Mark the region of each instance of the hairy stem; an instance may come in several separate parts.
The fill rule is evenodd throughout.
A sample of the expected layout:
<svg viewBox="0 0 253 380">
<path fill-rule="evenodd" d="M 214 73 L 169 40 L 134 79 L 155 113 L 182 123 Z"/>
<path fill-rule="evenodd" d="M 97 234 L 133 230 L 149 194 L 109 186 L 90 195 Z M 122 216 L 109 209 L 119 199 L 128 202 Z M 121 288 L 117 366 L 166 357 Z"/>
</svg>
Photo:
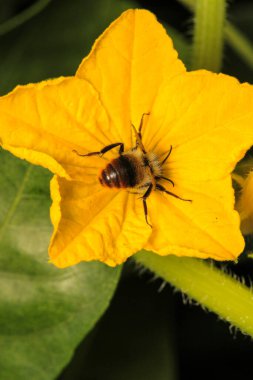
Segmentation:
<svg viewBox="0 0 253 380">
<path fill-rule="evenodd" d="M 230 22 L 226 22 L 224 29 L 225 39 L 228 44 L 249 67 L 253 69 L 253 45 L 249 39 L 235 26 Z M 194 12 L 196 5 L 196 0 L 177 0 L 182 4 L 190 10 Z"/>
<path fill-rule="evenodd" d="M 147 251 L 142 251 L 135 255 L 136 261 L 142 264 L 153 272 L 158 276 L 170 283 L 174 286 L 205 307 L 219 315 L 223 319 L 240 329 L 244 333 L 253 336 L 253 294 L 251 290 L 237 280 L 220 270 L 216 268 L 211 264 L 198 259 L 190 258 L 180 258 L 173 256 L 162 257 Z"/>
</svg>

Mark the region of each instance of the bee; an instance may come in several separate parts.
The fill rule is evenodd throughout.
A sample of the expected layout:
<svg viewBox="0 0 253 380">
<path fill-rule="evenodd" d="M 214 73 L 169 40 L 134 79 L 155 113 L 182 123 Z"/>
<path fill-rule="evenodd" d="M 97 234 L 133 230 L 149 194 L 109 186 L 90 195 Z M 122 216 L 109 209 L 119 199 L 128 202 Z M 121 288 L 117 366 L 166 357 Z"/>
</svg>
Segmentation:
<svg viewBox="0 0 253 380">
<path fill-rule="evenodd" d="M 82 157 L 93 156 L 102 156 L 109 151 L 119 146 L 118 155 L 119 156 L 111 160 L 101 172 L 99 178 L 98 178 L 101 185 L 109 188 L 128 189 L 135 189 L 134 194 L 142 194 L 141 198 L 143 202 L 144 213 L 146 222 L 152 229 L 152 226 L 148 220 L 147 198 L 151 195 L 152 191 L 158 191 L 163 192 L 181 200 L 191 202 L 191 200 L 182 198 L 166 189 L 164 186 L 159 183 L 162 179 L 168 182 L 174 187 L 174 182 L 163 175 L 163 166 L 169 157 L 172 151 L 172 145 L 170 148 L 164 159 L 160 160 L 154 152 L 148 152 L 146 151 L 142 142 L 142 130 L 144 117 L 150 113 L 143 113 L 138 131 L 132 123 L 136 141 L 135 146 L 129 150 L 125 151 L 123 142 L 117 142 L 106 146 L 99 151 L 93 152 L 86 154 L 80 154 L 74 150 L 75 153 Z"/>
</svg>

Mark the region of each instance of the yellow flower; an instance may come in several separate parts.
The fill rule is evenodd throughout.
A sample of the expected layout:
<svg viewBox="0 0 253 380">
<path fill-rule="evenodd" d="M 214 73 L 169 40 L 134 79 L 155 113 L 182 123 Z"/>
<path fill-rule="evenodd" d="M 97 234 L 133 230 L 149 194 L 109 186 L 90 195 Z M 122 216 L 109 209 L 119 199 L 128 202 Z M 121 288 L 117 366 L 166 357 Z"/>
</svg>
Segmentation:
<svg viewBox="0 0 253 380">
<path fill-rule="evenodd" d="M 0 136 L 3 148 L 24 159 L 47 168 L 55 174 L 51 183 L 52 206 L 51 215 L 54 231 L 49 252 L 52 262 L 59 267 L 66 267 L 82 261 L 99 260 L 113 266 L 123 262 L 130 256 L 142 248 L 164 255 L 171 254 L 228 260 L 236 258 L 243 250 L 244 242 L 239 229 L 239 217 L 234 208 L 234 197 L 230 174 L 238 160 L 242 158 L 253 141 L 253 90 L 249 84 L 239 84 L 237 80 L 225 75 L 217 75 L 203 70 L 187 73 L 164 29 L 147 10 L 129 10 L 115 20 L 96 42 L 89 56 L 84 59 L 74 77 L 62 78 L 19 87 L 0 99 Z M 112 149 L 103 156 L 80 156 L 73 151 L 84 155 L 90 152 L 97 152 L 111 144 L 123 142 L 127 152 L 135 145 L 135 135 L 131 123 L 138 129 L 144 113 L 150 113 L 143 118 L 142 141 L 147 152 L 154 152 L 161 163 L 172 146 L 172 151 L 163 168 L 163 175 L 173 181 L 174 185 L 165 179 L 158 182 L 169 191 L 192 202 L 183 201 L 160 191 L 152 191 L 147 200 L 149 226 L 145 219 L 141 195 L 132 194 L 126 189 L 111 189 L 100 184 L 98 177 L 108 163 L 119 155 L 118 148 Z"/>
</svg>

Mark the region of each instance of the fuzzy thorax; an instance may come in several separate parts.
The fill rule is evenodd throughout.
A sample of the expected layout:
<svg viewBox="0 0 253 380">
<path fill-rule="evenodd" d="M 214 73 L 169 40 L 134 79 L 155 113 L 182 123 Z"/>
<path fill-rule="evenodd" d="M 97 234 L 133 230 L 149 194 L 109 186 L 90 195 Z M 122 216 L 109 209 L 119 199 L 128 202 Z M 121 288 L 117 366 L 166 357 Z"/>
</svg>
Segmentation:
<svg viewBox="0 0 253 380">
<path fill-rule="evenodd" d="M 161 165 L 155 153 L 151 152 L 145 153 L 138 149 L 133 149 L 124 153 L 111 161 L 102 171 L 99 179 L 101 184 L 104 186 L 114 188 L 140 188 L 148 186 L 151 183 L 155 183 L 155 177 L 161 176 Z"/>
</svg>

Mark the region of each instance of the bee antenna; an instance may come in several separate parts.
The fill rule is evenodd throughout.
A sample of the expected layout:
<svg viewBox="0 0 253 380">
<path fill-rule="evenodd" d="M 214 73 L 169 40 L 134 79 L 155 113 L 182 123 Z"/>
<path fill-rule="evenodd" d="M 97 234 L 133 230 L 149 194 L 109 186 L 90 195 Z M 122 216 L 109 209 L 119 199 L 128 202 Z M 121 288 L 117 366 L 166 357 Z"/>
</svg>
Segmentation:
<svg viewBox="0 0 253 380">
<path fill-rule="evenodd" d="M 141 133 L 137 131 L 134 125 L 132 124 L 131 123 L 132 128 L 133 128 L 136 140 L 136 148 L 139 147 L 140 147 L 143 152 L 143 153 L 147 153 L 146 152 L 142 142 Z"/>
</svg>

